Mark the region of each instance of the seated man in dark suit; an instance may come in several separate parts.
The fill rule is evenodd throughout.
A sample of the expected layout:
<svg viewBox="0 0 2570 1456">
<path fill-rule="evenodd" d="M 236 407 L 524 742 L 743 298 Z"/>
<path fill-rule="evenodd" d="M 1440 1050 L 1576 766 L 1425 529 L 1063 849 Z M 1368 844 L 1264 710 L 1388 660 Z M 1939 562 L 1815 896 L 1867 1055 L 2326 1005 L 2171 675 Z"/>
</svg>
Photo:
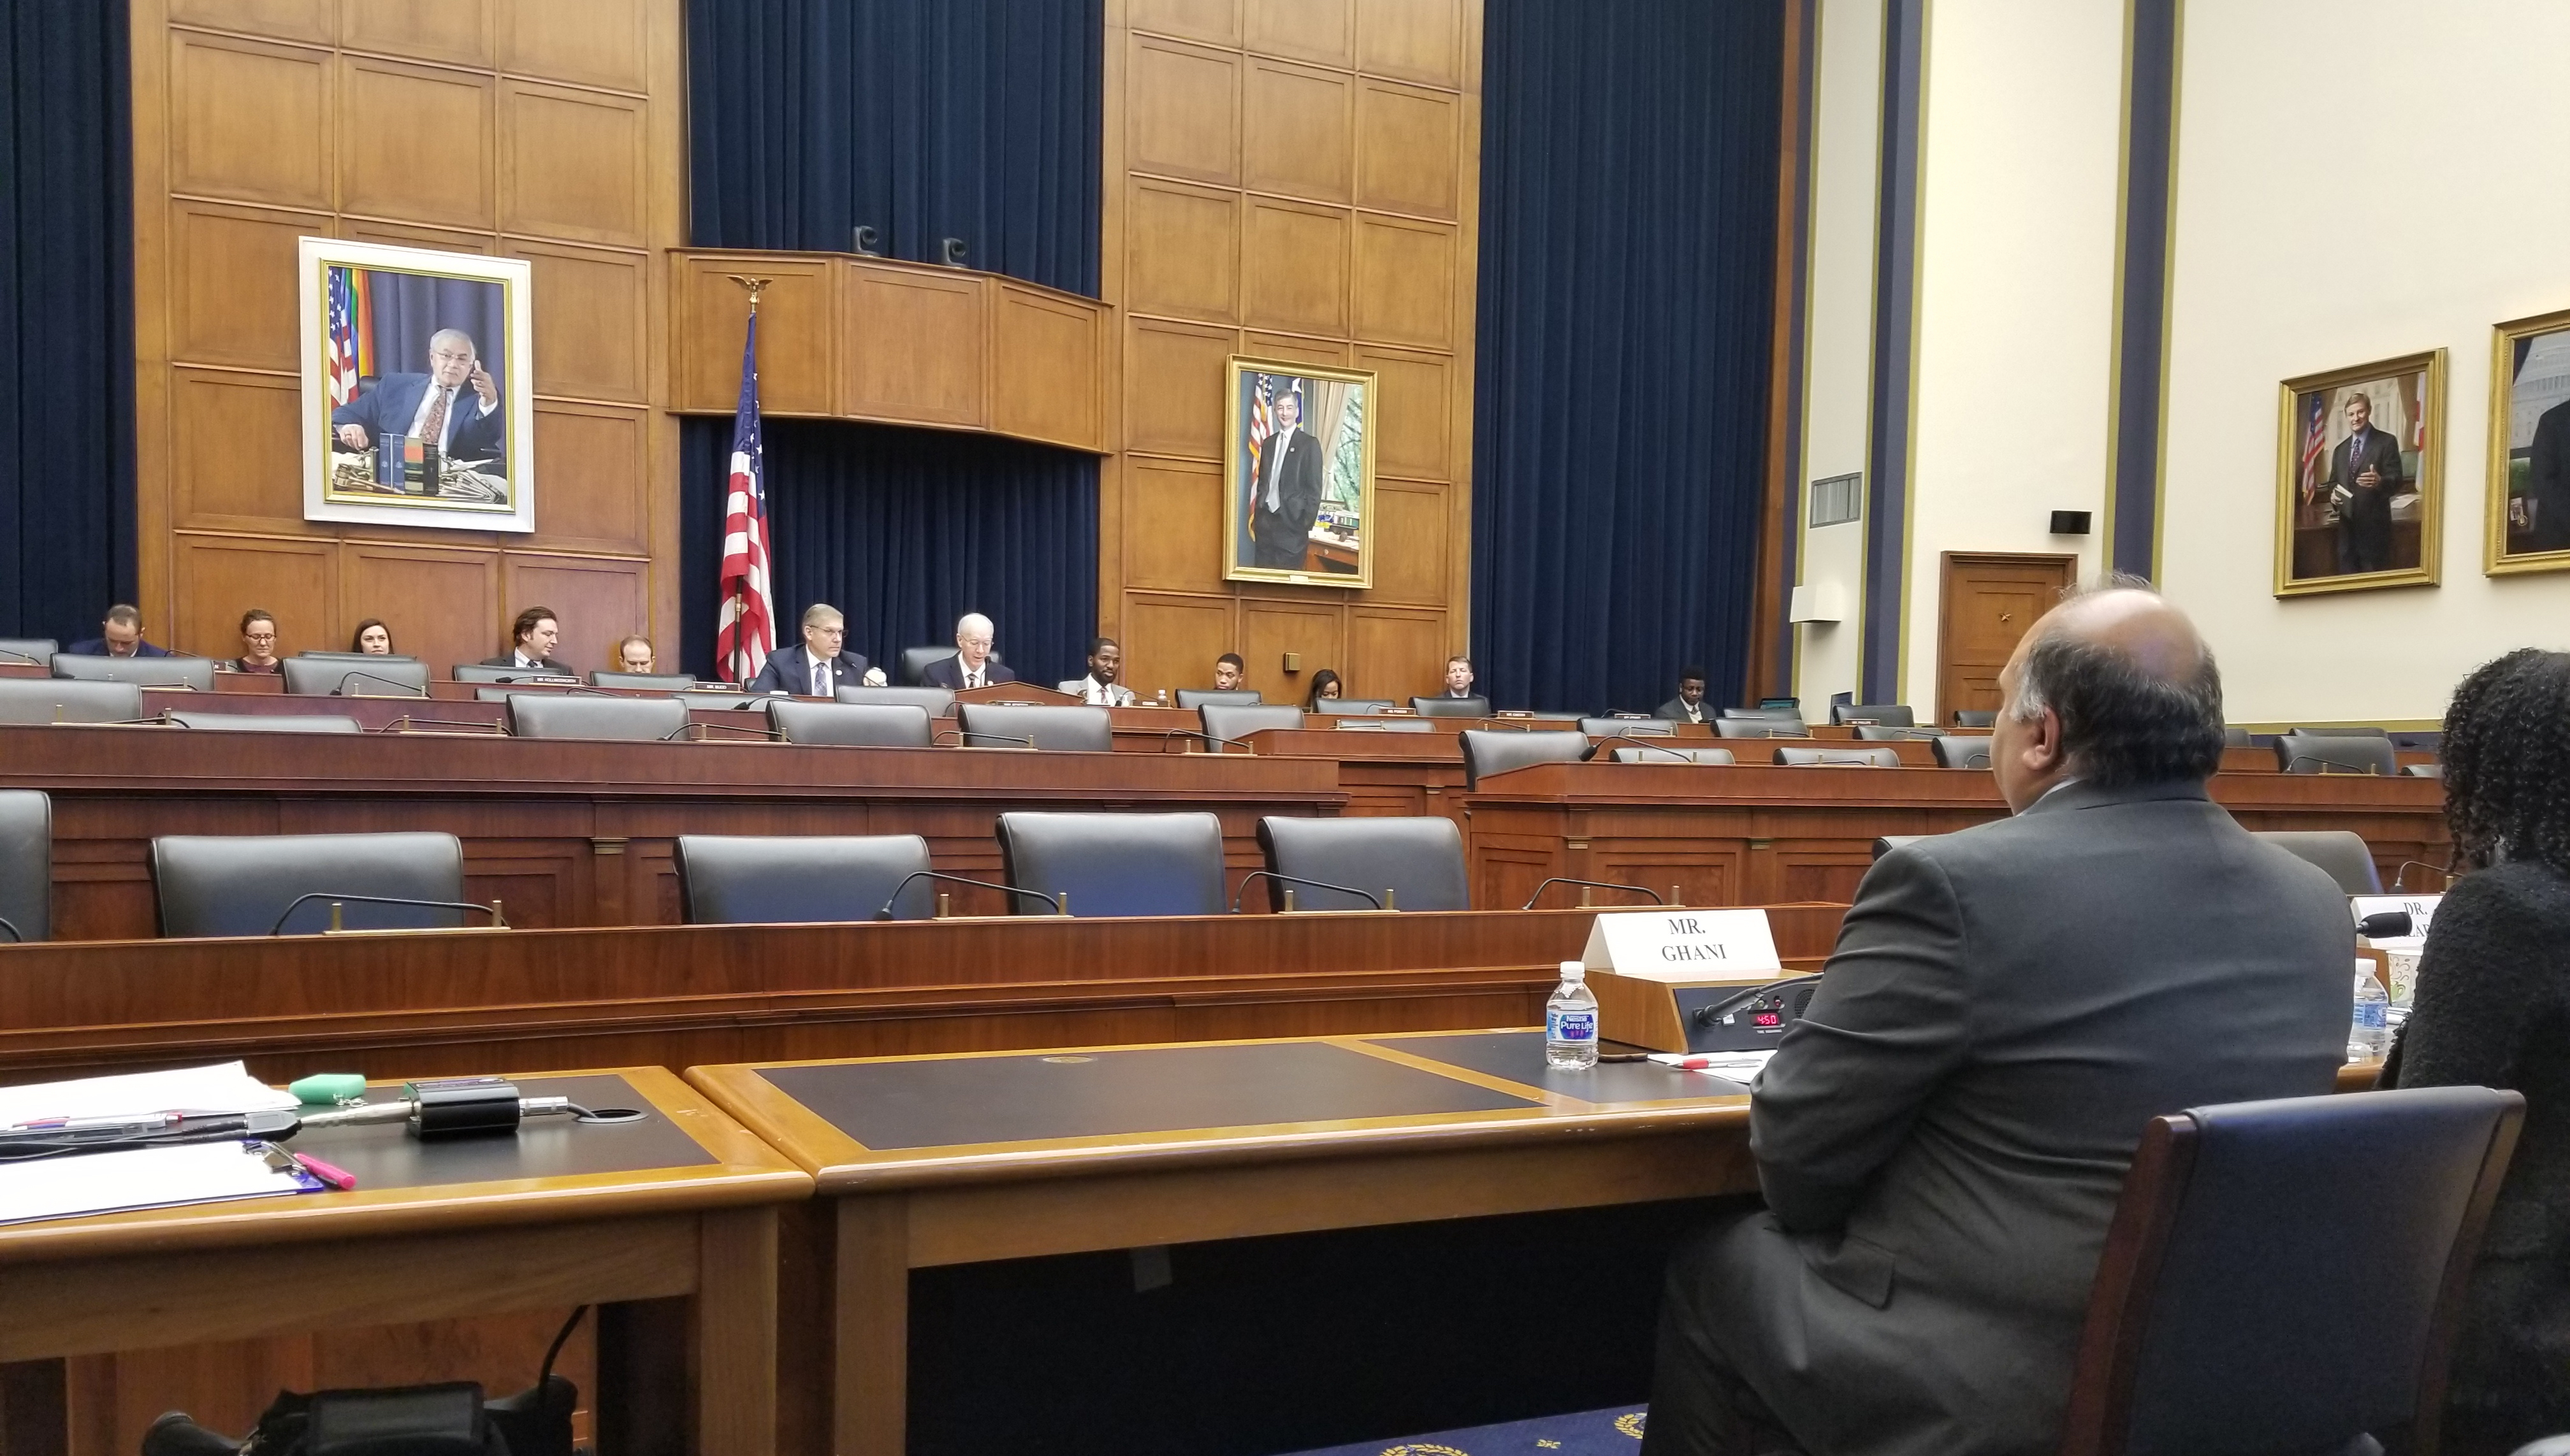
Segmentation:
<svg viewBox="0 0 2570 1456">
<path fill-rule="evenodd" d="M 1653 716 L 1670 722 L 1701 723 L 1707 719 L 1704 704 L 1706 677 L 1704 668 L 1688 665 L 1680 670 L 1676 697 L 1660 705 Z"/>
<path fill-rule="evenodd" d="M 2205 792 L 2225 743 L 2220 674 L 2186 617 L 2145 589 L 2111 589 L 2070 599 L 2034 624 L 2004 669 L 1991 760 L 2013 818 L 1923 840 L 1885 855 L 1865 878 L 1807 1015 L 1788 1031 L 1753 1091 L 1752 1145 L 1768 1207 L 1717 1224 L 1671 1263 L 1644 1453 L 2033 1456 L 2056 1448 L 2090 1286 L 2126 1172 L 2148 1119 L 2193 1105 L 2330 1093 L 2345 1056 L 2352 940 L 2346 901 L 2326 874 L 2250 837 Z"/>
<path fill-rule="evenodd" d="M 867 657 L 844 651 L 845 618 L 838 609 L 824 602 L 808 606 L 801 619 L 802 647 L 772 653 L 747 690 L 754 693 L 832 698 L 842 686 L 883 685 L 884 674 L 870 669 Z"/>
<path fill-rule="evenodd" d="M 994 657 L 995 626 L 990 618 L 977 612 L 960 617 L 956 630 L 957 655 L 930 662 L 921 675 L 927 685 L 955 690 L 1018 681 L 1017 674 Z"/>
<path fill-rule="evenodd" d="M 481 661 L 483 666 L 525 668 L 531 673 L 547 675 L 573 675 L 573 669 L 550 656 L 562 635 L 556 615 L 551 607 L 533 606 L 519 612 L 513 624 L 513 650 Z"/>
<path fill-rule="evenodd" d="M 138 607 L 129 604 L 119 603 L 111 606 L 102 623 L 102 636 L 73 643 L 64 649 L 65 653 L 90 656 L 136 657 L 158 657 L 172 655 L 165 649 L 142 640 L 144 631 Z"/>
<path fill-rule="evenodd" d="M 407 436 L 434 443 L 444 458 L 474 463 L 483 475 L 507 476 L 503 407 L 498 386 L 481 361 L 474 340 L 460 329 L 438 329 L 430 338 L 427 373 L 389 372 L 332 412 L 333 434 L 342 449 L 368 451 L 380 436 Z"/>
</svg>

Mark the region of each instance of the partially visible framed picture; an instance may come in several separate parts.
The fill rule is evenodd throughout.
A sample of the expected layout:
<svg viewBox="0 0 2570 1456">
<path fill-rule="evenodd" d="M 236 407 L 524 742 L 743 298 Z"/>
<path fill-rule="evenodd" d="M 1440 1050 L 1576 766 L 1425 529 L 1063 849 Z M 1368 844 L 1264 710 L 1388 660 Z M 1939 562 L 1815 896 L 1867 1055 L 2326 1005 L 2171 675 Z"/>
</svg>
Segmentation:
<svg viewBox="0 0 2570 1456">
<path fill-rule="evenodd" d="M 1371 587 L 1374 563 L 1375 436 L 1372 417 L 1376 376 L 1371 372 L 1328 369 L 1307 364 L 1234 357 L 1228 361 L 1226 456 L 1225 561 L 1227 578 L 1357 588 Z"/>
<path fill-rule="evenodd" d="M 2485 570 L 2491 574 L 2570 569 L 2570 310 L 2498 325 L 2494 332 L 2488 487 L 2485 504 Z"/>
<path fill-rule="evenodd" d="M 2274 589 L 2277 596 L 2437 583 L 2441 527 L 2445 355 L 2439 350 L 2283 381 L 2280 392 L 2280 442 Z"/>
<path fill-rule="evenodd" d="M 530 266 L 525 260 L 308 237 L 298 239 L 305 520 L 527 534 L 535 531 Z"/>
</svg>

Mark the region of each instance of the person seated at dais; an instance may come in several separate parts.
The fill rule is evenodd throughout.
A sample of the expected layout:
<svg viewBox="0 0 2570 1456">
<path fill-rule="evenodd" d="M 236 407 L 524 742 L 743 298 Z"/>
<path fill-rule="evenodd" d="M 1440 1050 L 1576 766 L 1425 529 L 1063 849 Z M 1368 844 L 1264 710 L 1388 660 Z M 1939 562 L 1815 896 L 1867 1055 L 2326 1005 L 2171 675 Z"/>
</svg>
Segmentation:
<svg viewBox="0 0 2570 1456">
<path fill-rule="evenodd" d="M 111 606 L 102 622 L 102 636 L 73 643 L 63 650 L 72 655 L 126 657 L 158 657 L 172 655 L 168 650 L 143 640 L 144 628 L 139 609 L 131 604 L 119 603 Z"/>
<path fill-rule="evenodd" d="M 550 607 L 532 606 L 521 611 L 513 621 L 513 645 L 510 651 L 483 660 L 482 666 L 520 668 L 551 675 L 572 675 L 572 669 L 552 656 L 561 636 L 558 618 Z"/>
<path fill-rule="evenodd" d="M 752 693 L 779 694 L 832 698 L 840 687 L 883 684 L 886 678 L 861 654 L 843 651 L 846 630 L 844 614 L 826 602 L 808 606 L 801 619 L 802 647 L 771 654 L 747 690 Z"/>
<path fill-rule="evenodd" d="M 1306 706 L 1306 711 L 1321 711 L 1324 704 L 1344 697 L 1344 688 L 1341 676 L 1333 669 L 1324 668 L 1317 671 L 1313 678 Z"/>
<path fill-rule="evenodd" d="M 1059 691 L 1079 695 L 1086 704 L 1101 706 L 1127 706 L 1133 703 L 1134 695 L 1130 688 L 1119 681 L 1121 660 L 1120 645 L 1111 638 L 1098 636 L 1089 639 L 1085 655 L 1087 674 L 1081 678 L 1065 681 L 1059 684 Z"/>
<path fill-rule="evenodd" d="M 1671 722 L 1702 723 L 1706 717 L 1704 703 L 1707 678 L 1704 668 L 1691 665 L 1680 669 L 1676 697 L 1659 706 L 1654 716 Z"/>
<path fill-rule="evenodd" d="M 361 621 L 353 631 L 349 651 L 372 655 L 390 655 L 394 651 L 388 627 L 382 619 L 369 617 Z"/>
<path fill-rule="evenodd" d="M 1216 659 L 1213 674 L 1213 689 L 1217 691 L 1237 691 L 1242 688 L 1245 676 L 1245 662 L 1238 653 L 1226 652 Z"/>
<path fill-rule="evenodd" d="M 995 626 L 990 617 L 977 612 L 964 615 L 958 621 L 955 638 L 958 654 L 933 661 L 922 671 L 926 685 L 958 690 L 1017 681 L 1017 674 L 994 656 Z"/>
<path fill-rule="evenodd" d="M 613 670 L 633 674 L 649 674 L 654 671 L 655 651 L 647 636 L 634 634 L 619 639 L 612 654 L 617 665 Z"/>
<path fill-rule="evenodd" d="M 238 627 L 243 649 L 241 656 L 218 665 L 218 670 L 250 674 L 281 675 L 281 661 L 277 656 L 278 628 L 273 615 L 264 609 L 253 607 L 243 613 Z"/>
</svg>

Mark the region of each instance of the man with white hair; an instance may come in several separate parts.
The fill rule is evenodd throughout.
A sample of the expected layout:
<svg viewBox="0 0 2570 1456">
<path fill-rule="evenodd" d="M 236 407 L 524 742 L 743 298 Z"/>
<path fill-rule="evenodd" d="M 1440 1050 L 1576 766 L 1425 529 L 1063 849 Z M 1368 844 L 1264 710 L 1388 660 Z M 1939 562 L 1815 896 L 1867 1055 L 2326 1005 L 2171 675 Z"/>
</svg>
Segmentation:
<svg viewBox="0 0 2570 1456">
<path fill-rule="evenodd" d="M 995 625 L 990 617 L 974 611 L 958 619 L 956 634 L 957 655 L 930 662 L 923 672 L 923 680 L 931 686 L 960 690 L 1019 680 L 1016 673 L 999 661 L 994 651 Z"/>
<path fill-rule="evenodd" d="M 337 445 L 346 450 L 366 452 L 380 436 L 411 437 L 434 445 L 444 459 L 480 462 L 475 468 L 484 475 L 506 476 L 502 405 L 498 385 L 480 360 L 474 339 L 460 329 L 443 328 L 430 336 L 428 373 L 389 372 L 332 412 L 331 421 Z"/>
</svg>

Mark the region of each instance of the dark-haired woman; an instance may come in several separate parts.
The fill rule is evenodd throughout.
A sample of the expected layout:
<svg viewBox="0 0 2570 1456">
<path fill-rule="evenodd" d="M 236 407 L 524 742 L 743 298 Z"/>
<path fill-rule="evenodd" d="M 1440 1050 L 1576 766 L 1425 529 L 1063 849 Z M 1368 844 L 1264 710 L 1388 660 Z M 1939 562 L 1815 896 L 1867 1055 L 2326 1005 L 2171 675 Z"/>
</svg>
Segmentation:
<svg viewBox="0 0 2570 1456">
<path fill-rule="evenodd" d="M 390 655 L 392 648 L 388 627 L 381 619 L 367 618 L 358 624 L 352 636 L 350 651 L 373 655 Z"/>
<path fill-rule="evenodd" d="M 1341 677 L 1334 669 L 1319 669 L 1313 679 L 1306 707 L 1306 711 L 1321 711 L 1324 701 L 1340 698 L 1343 694 Z"/>
<path fill-rule="evenodd" d="M 2522 649 L 2476 669 L 2456 690 L 2444 720 L 2441 750 L 2447 817 L 2460 876 L 2439 905 L 2420 961 L 2413 1010 L 2382 1077 L 2383 1086 L 2476 1085 L 2515 1089 L 2527 1099 L 2526 1122 L 2487 1226 L 2453 1357 L 2442 1447 L 2451 1456 L 2500 1456 L 2540 1436 L 2570 1431 L 2570 653 Z"/>
</svg>

